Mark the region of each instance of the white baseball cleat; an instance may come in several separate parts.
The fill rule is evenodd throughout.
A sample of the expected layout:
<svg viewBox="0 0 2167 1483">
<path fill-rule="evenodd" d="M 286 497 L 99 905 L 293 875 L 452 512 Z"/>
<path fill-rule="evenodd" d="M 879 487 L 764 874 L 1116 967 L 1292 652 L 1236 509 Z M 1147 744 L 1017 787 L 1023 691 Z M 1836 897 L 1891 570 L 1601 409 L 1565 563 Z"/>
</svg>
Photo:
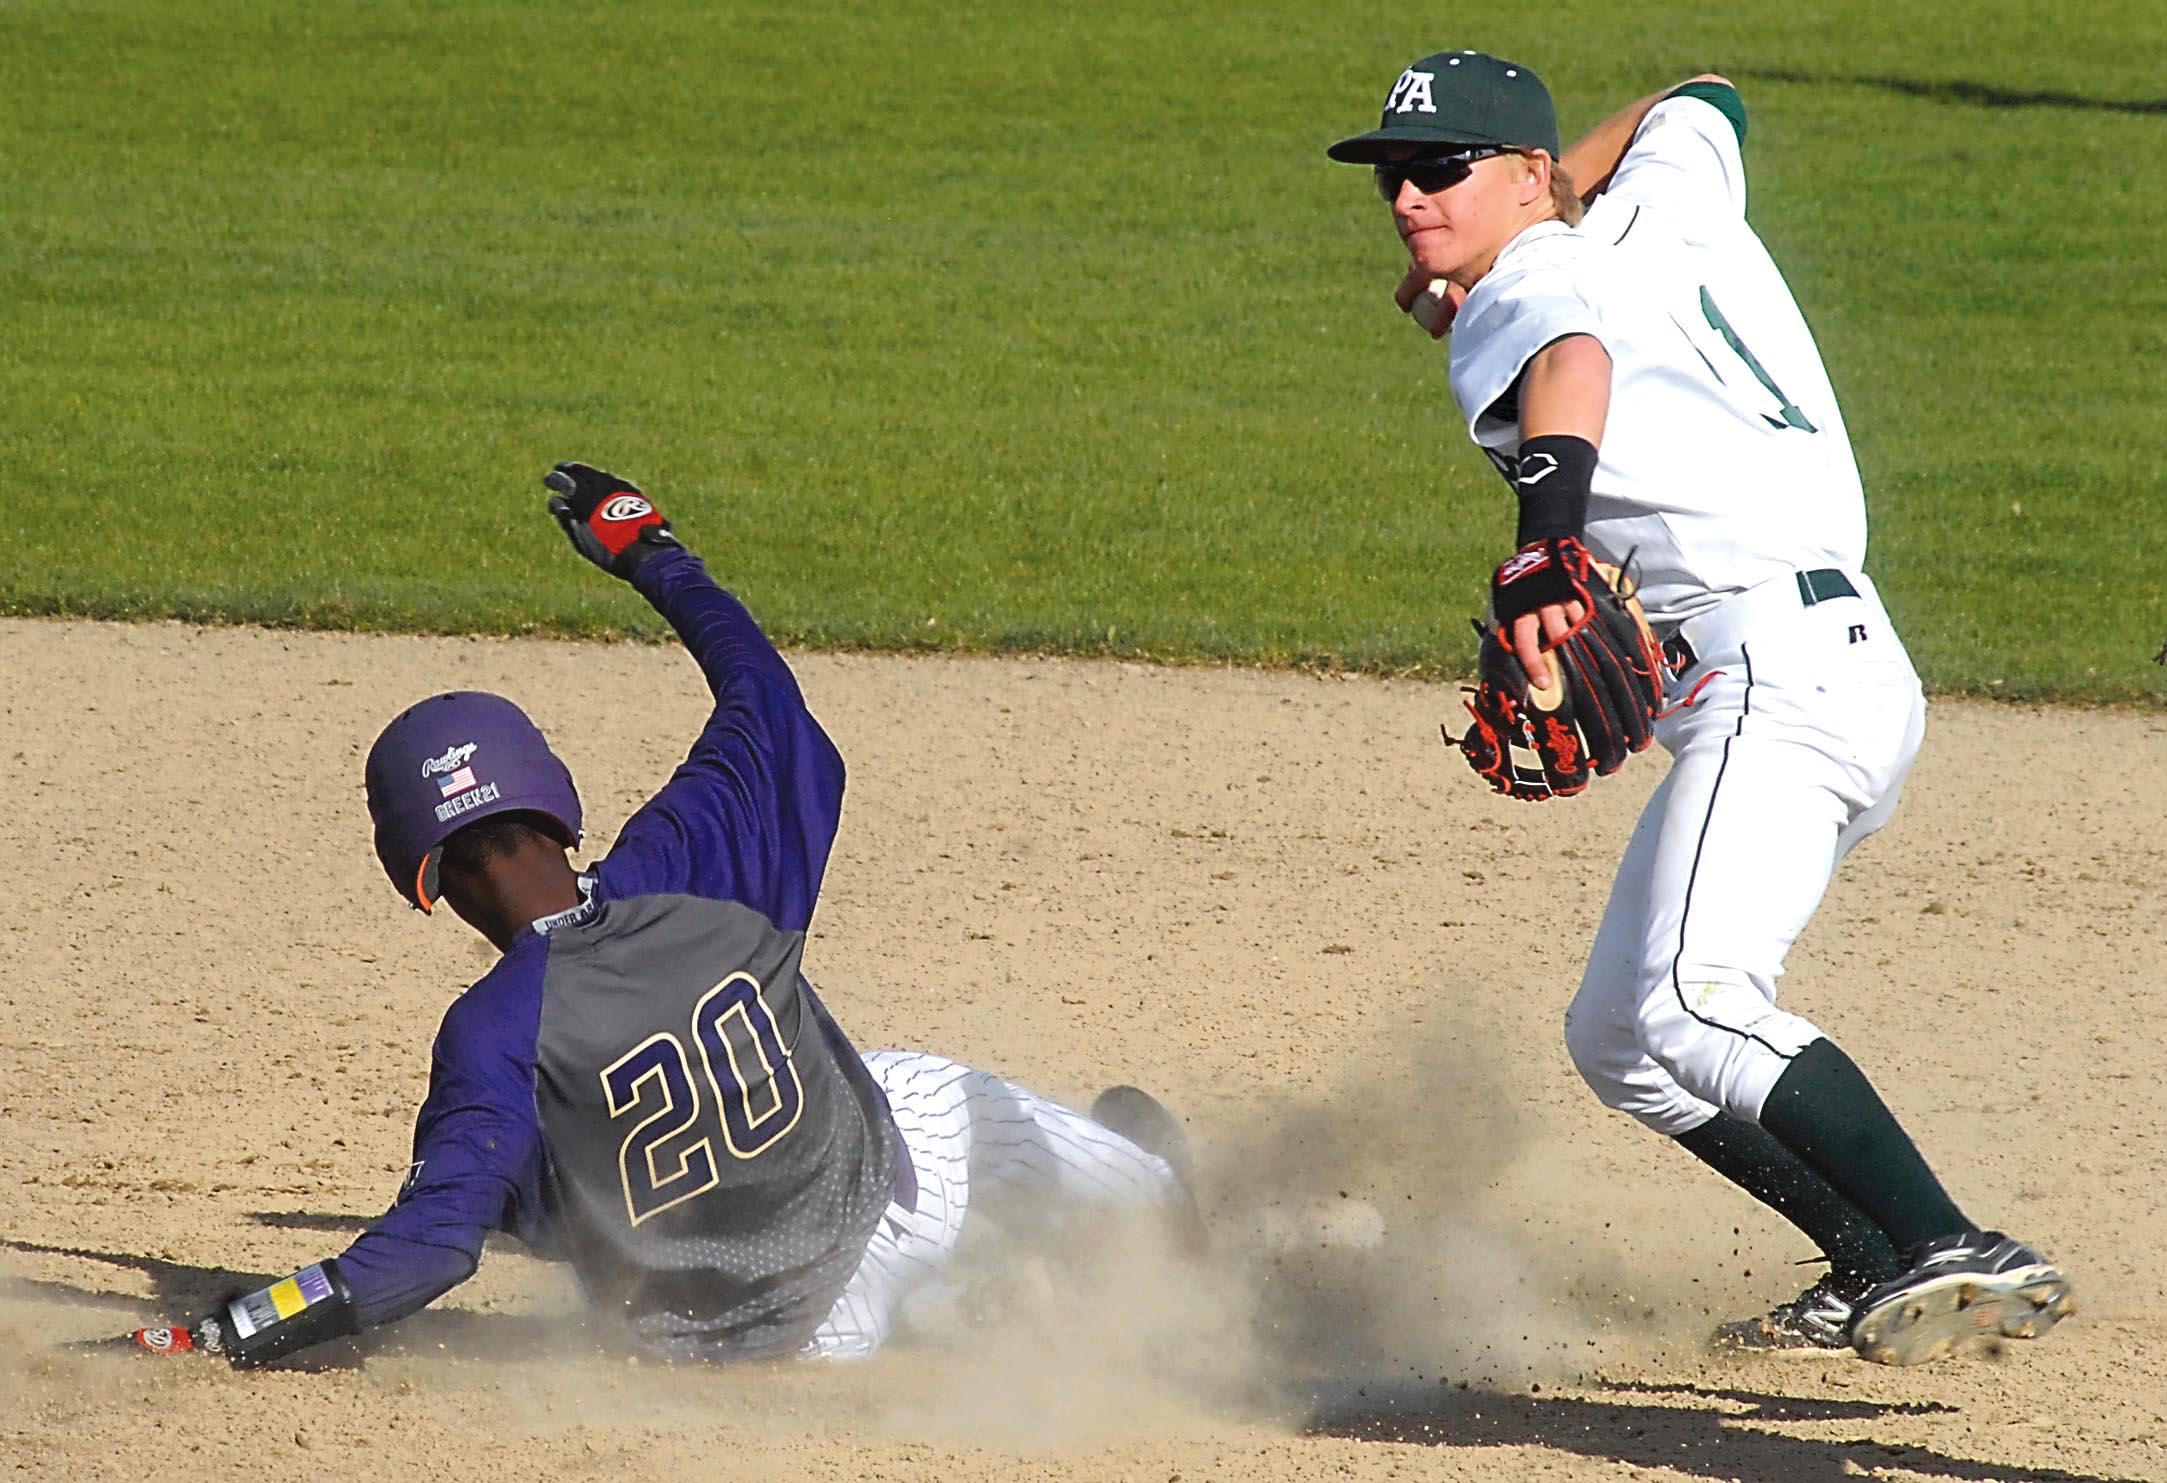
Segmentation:
<svg viewBox="0 0 2167 1483">
<path fill-rule="evenodd" d="M 2070 1282 L 2040 1252 L 1998 1232 L 1966 1233 L 1934 1239 L 1914 1249 L 1907 1272 L 1870 1290 L 1859 1301 L 1849 1334 L 1853 1348 L 1865 1359 L 1891 1365 L 1914 1365 L 1937 1359 L 1969 1341 L 1994 1338 L 2027 1339 L 2040 1336 L 2077 1310 Z"/>
</svg>

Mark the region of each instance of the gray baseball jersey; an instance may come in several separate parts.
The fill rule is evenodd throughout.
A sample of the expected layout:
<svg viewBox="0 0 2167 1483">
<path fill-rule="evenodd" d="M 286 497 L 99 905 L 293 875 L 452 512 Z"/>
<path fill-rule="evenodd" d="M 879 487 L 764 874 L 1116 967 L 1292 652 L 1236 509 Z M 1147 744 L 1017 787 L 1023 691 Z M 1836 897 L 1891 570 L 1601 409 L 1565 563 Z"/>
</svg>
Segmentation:
<svg viewBox="0 0 2167 1483">
<path fill-rule="evenodd" d="M 566 1251 L 593 1301 L 620 1309 L 646 1342 L 688 1357 L 739 1358 L 796 1350 L 823 1318 L 857 1265 L 898 1180 L 896 1143 L 883 1095 L 799 972 L 804 934 L 781 931 L 748 906 L 685 895 L 655 895 L 599 903 L 585 920 L 550 931 L 534 1086 Z"/>
</svg>

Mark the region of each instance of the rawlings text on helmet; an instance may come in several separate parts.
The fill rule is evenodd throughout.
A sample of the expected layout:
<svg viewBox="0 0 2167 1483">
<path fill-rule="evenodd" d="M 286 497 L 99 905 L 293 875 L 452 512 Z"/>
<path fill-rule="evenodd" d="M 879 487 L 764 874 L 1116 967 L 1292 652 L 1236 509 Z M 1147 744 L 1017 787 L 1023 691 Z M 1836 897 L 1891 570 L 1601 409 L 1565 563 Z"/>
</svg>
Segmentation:
<svg viewBox="0 0 2167 1483">
<path fill-rule="evenodd" d="M 478 750 L 477 743 L 467 743 L 450 747 L 442 754 L 425 760 L 421 767 L 421 776 L 426 777 L 457 771 Z"/>
</svg>

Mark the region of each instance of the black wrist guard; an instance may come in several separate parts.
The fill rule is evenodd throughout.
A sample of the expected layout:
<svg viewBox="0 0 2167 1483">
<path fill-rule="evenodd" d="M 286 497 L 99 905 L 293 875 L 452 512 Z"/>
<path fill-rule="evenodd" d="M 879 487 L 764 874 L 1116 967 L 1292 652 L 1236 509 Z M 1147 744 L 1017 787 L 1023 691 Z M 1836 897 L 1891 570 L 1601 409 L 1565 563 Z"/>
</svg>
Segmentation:
<svg viewBox="0 0 2167 1483">
<path fill-rule="evenodd" d="M 1523 547 L 1562 538 L 1579 538 L 1584 532 L 1592 480 L 1598 459 L 1596 447 L 1581 437 L 1564 434 L 1550 434 L 1527 439 L 1521 445 L 1512 478 L 1519 501 L 1517 545 Z"/>
<path fill-rule="evenodd" d="M 238 1369 L 256 1367 L 323 1340 L 357 1334 L 360 1327 L 353 1314 L 351 1294 L 335 1259 L 325 1259 L 263 1289 L 230 1298 L 195 1327 L 196 1347 L 221 1355 Z"/>
</svg>

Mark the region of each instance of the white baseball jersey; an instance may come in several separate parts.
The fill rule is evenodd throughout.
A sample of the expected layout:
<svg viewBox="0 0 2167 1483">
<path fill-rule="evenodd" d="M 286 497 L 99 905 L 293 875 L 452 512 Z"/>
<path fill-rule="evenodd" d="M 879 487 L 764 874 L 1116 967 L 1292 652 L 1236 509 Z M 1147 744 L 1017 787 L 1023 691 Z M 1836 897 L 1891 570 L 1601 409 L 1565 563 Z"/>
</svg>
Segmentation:
<svg viewBox="0 0 2167 1483">
<path fill-rule="evenodd" d="M 1559 338 L 1584 333 L 1602 342 L 1613 364 L 1611 400 L 1592 486 L 1586 542 L 1598 556 L 1616 563 L 1633 555 L 1649 617 L 1666 630 L 1731 594 L 1792 571 L 1863 566 L 1866 532 L 1862 489 L 1840 412 L 1815 343 L 1778 269 L 1744 219 L 1745 185 L 1738 135 L 1718 108 L 1696 97 L 1662 101 L 1646 116 L 1611 182 L 1577 230 L 1557 221 L 1538 224 L 1513 239 L 1465 301 L 1451 336 L 1451 386 L 1474 439 L 1510 479 L 1520 439 L 1516 386 L 1528 359 Z"/>
</svg>

